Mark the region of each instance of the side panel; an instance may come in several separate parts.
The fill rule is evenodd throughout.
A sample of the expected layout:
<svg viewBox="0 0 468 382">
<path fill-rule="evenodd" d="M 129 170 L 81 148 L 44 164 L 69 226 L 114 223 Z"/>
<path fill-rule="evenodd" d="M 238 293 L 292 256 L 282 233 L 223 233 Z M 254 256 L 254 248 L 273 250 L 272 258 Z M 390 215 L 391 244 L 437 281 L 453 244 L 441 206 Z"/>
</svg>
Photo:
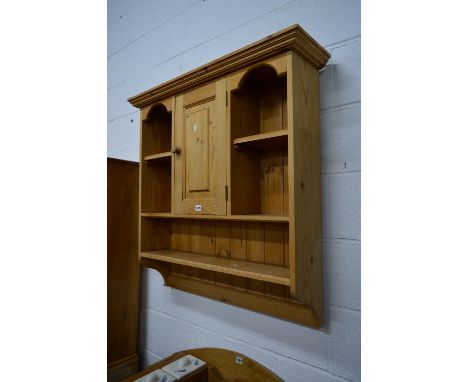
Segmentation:
<svg viewBox="0 0 468 382">
<path fill-rule="evenodd" d="M 288 57 L 288 80 L 287 84 L 288 100 L 288 126 L 290 126 L 288 142 L 289 158 L 289 176 L 290 248 L 289 253 L 290 257 L 291 293 L 294 298 L 313 307 L 319 320 L 322 318 L 322 229 L 321 196 L 320 137 L 319 78 L 318 70 L 295 53 L 291 51 Z"/>
</svg>

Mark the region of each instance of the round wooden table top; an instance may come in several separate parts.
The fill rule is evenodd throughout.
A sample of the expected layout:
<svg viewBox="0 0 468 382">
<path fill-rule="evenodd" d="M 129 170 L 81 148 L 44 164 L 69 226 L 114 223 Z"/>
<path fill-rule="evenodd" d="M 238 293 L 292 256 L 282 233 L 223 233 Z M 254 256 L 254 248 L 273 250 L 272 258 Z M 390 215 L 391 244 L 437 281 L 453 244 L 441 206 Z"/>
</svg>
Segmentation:
<svg viewBox="0 0 468 382">
<path fill-rule="evenodd" d="M 178 352 L 150 366 L 144 370 L 124 380 L 123 382 L 131 382 L 153 371 L 173 362 L 182 357 L 189 354 L 206 362 L 206 366 L 179 380 L 186 382 L 283 382 L 280 378 L 262 365 L 254 360 L 240 353 L 224 349 L 216 348 L 199 348 L 197 349 L 191 349 Z"/>
</svg>

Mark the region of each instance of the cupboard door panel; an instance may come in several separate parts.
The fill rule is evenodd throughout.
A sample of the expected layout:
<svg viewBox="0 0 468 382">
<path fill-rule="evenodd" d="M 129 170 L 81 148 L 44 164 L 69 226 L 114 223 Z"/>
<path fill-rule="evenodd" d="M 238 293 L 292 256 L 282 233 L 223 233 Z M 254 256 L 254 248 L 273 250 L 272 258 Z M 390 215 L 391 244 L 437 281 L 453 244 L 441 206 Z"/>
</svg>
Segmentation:
<svg viewBox="0 0 468 382">
<path fill-rule="evenodd" d="M 226 87 L 226 80 L 222 79 L 180 96 L 176 97 L 175 126 L 174 143 L 180 150 L 180 154 L 175 156 L 174 165 L 174 212 L 181 214 L 201 214 L 226 215 L 225 189 L 226 183 L 226 107 L 225 99 Z"/>
<path fill-rule="evenodd" d="M 190 193 L 201 192 L 210 192 L 210 186 L 209 184 L 211 167 L 209 162 L 209 154 L 210 142 L 209 131 L 212 124 L 214 104 L 213 102 L 209 102 L 198 107 L 188 109 L 186 118 L 185 129 L 186 167 L 185 171 L 186 187 L 185 197 L 190 197 Z"/>
</svg>

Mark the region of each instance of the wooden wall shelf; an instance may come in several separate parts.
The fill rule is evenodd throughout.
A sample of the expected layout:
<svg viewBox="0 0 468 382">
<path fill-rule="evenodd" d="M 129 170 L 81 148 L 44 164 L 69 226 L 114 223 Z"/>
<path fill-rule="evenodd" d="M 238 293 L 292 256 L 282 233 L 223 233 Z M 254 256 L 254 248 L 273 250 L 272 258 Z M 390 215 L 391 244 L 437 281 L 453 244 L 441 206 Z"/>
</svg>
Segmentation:
<svg viewBox="0 0 468 382">
<path fill-rule="evenodd" d="M 157 260 L 173 264 L 177 264 L 231 275 L 283 285 L 290 286 L 289 272 L 288 268 L 273 265 L 243 261 L 229 258 L 217 257 L 203 255 L 187 252 L 168 250 L 159 250 L 161 251 L 143 252 L 139 256 L 148 259 Z"/>
<path fill-rule="evenodd" d="M 270 132 L 234 139 L 234 145 L 240 147 L 245 147 L 257 150 L 263 150 L 261 151 L 270 150 L 282 150 L 287 149 L 288 143 L 288 130 L 282 130 L 278 131 Z"/>
<path fill-rule="evenodd" d="M 228 215 L 224 216 L 212 215 L 189 215 L 166 213 L 141 213 L 142 217 L 152 218 L 171 219 L 182 219 L 205 220 L 234 221 L 254 222 L 275 223 L 289 223 L 289 217 L 285 216 L 263 215 Z"/>
<path fill-rule="evenodd" d="M 140 264 L 159 271 L 164 277 L 165 285 L 262 313 L 318 328 L 322 319 L 322 248 L 319 88 L 319 71 L 326 63 L 330 55 L 297 24 L 275 34 L 129 99 L 132 104 L 141 109 L 139 253 Z"/>
<path fill-rule="evenodd" d="M 159 161 L 166 162 L 170 162 L 170 161 L 172 157 L 172 153 L 170 152 L 164 152 L 164 153 L 149 155 L 148 155 L 143 158 L 145 162 L 151 161 L 155 161 L 153 162 Z"/>
</svg>

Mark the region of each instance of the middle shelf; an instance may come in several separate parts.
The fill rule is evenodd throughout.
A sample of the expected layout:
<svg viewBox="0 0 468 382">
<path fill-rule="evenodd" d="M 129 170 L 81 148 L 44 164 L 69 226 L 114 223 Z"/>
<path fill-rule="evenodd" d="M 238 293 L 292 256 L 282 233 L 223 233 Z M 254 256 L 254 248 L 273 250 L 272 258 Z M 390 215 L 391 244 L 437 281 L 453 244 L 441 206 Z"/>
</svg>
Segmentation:
<svg viewBox="0 0 468 382">
<path fill-rule="evenodd" d="M 174 219 L 208 220 L 231 221 L 259 222 L 282 223 L 289 223 L 289 216 L 269 215 L 201 215 L 176 214 L 170 213 L 147 212 L 145 213 L 141 213 L 141 217 L 151 218 Z"/>
<path fill-rule="evenodd" d="M 235 259 L 204 255 L 187 252 L 171 250 L 159 250 L 155 251 L 141 252 L 140 257 L 148 259 L 155 260 L 207 270 L 237 276 L 289 286 L 290 284 L 289 269 L 285 267 L 244 261 Z"/>
<path fill-rule="evenodd" d="M 234 147 L 247 147 L 249 148 L 263 151 L 264 150 L 274 150 L 287 149 L 288 143 L 288 130 L 278 130 L 280 131 L 275 131 L 248 136 L 234 139 Z"/>
<path fill-rule="evenodd" d="M 170 162 L 172 155 L 172 154 L 169 150 L 169 152 L 160 153 L 158 154 L 148 155 L 143 158 L 145 162 L 152 161 L 159 161 Z"/>
</svg>

